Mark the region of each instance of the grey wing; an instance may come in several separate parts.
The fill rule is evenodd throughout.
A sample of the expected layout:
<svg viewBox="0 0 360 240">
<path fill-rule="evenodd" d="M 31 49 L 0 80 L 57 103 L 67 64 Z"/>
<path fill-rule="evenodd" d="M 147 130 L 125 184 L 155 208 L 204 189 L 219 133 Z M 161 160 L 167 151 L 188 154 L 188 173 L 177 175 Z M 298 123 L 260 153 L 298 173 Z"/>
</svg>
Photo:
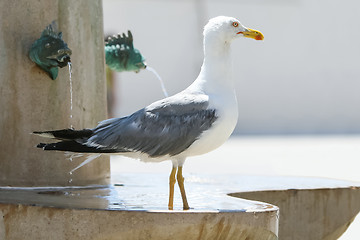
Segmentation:
<svg viewBox="0 0 360 240">
<path fill-rule="evenodd" d="M 94 129 L 94 133 L 92 137 L 88 139 L 86 145 L 100 147 L 98 148 L 115 150 L 118 152 L 140 152 L 145 153 L 153 157 L 157 157 L 167 155 L 173 156 L 178 154 L 186 149 L 205 131 L 210 128 L 217 118 L 215 109 L 208 109 L 208 102 L 206 97 L 187 95 L 183 96 L 179 99 L 175 96 L 156 102 L 148 107 L 140 110 L 125 118 L 111 119 L 101 122 L 98 127 Z"/>
</svg>

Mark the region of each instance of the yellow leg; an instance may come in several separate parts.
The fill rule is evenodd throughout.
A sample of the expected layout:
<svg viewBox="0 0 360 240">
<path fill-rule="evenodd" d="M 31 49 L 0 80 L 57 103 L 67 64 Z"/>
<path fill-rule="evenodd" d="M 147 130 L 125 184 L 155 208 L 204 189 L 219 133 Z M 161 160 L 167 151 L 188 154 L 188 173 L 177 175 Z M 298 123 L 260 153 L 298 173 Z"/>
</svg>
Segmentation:
<svg viewBox="0 0 360 240">
<path fill-rule="evenodd" d="M 189 207 L 186 196 L 184 185 L 184 179 L 182 175 L 182 166 L 179 166 L 178 169 L 177 175 L 177 179 L 181 194 L 183 203 L 183 209 L 188 211 Z"/>
<path fill-rule="evenodd" d="M 174 191 L 174 186 L 176 182 L 175 176 L 177 168 L 175 167 L 173 167 L 169 178 L 169 184 L 170 188 L 169 197 L 168 209 L 171 210 L 173 210 Z"/>
</svg>

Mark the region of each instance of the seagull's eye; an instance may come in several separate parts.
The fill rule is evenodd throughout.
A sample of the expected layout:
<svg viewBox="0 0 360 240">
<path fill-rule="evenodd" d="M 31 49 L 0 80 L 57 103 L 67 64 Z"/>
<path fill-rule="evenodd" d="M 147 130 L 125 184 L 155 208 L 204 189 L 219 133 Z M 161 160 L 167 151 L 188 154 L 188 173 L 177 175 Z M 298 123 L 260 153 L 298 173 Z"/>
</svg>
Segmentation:
<svg viewBox="0 0 360 240">
<path fill-rule="evenodd" d="M 232 25 L 234 27 L 238 27 L 239 25 L 239 23 L 237 22 L 233 22 Z"/>
</svg>

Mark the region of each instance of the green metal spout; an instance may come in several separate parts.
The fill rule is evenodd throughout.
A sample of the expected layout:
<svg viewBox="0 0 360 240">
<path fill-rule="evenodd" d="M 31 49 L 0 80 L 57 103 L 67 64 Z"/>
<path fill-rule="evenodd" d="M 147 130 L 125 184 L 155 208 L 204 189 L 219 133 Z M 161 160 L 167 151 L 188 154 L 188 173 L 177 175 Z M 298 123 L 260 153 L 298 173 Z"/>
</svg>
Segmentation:
<svg viewBox="0 0 360 240">
<path fill-rule="evenodd" d="M 56 28 L 54 23 L 48 25 L 42 33 L 40 38 L 33 43 L 30 50 L 29 55 L 30 59 L 38 65 L 42 69 L 48 73 L 50 77 L 54 80 L 58 77 L 58 67 L 62 68 L 66 66 L 71 61 L 70 56 L 72 52 L 62 38 L 62 32 L 56 33 L 58 32 L 52 28 Z"/>
<path fill-rule="evenodd" d="M 127 37 L 123 32 L 122 37 L 120 34 L 112 37 L 108 37 L 105 41 L 105 53 L 106 63 L 111 70 L 120 72 L 125 71 L 131 71 L 138 72 L 142 69 L 146 68 L 145 58 L 141 55 L 140 51 L 134 48 L 133 43 L 133 38 L 132 34 L 129 30 Z"/>
</svg>

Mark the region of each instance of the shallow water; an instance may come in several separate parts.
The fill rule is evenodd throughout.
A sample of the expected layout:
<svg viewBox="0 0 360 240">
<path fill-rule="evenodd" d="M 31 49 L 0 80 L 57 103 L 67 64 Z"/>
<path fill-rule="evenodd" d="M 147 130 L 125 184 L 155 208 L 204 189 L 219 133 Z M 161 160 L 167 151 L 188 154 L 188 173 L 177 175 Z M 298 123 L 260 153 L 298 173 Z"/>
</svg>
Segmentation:
<svg viewBox="0 0 360 240">
<path fill-rule="evenodd" d="M 124 174 L 112 176 L 112 184 L 108 186 L 66 187 L 46 187 L 24 188 L 6 187 L 0 188 L 0 203 L 13 203 L 30 205 L 75 208 L 83 208 L 114 210 L 164 211 L 167 211 L 168 197 L 168 174 L 146 174 Z M 226 176 L 196 175 L 186 180 L 185 186 L 187 190 L 187 195 L 191 209 L 195 211 L 252 211 L 256 212 L 269 207 L 269 204 L 255 204 L 250 201 L 231 197 L 227 195 L 227 192 L 236 191 L 230 187 L 231 179 Z M 182 210 L 182 202 L 178 187 L 176 185 L 174 200 L 174 210 Z M 244 181 L 244 178 L 240 178 L 239 181 Z M 231 183 L 232 187 L 238 185 Z M 269 208 L 269 210 L 274 210 L 274 208 Z"/>
<path fill-rule="evenodd" d="M 161 211 L 167 211 L 168 197 L 168 182 L 169 178 L 168 174 L 162 173 L 124 173 L 120 174 L 113 174 L 111 185 L 107 186 L 65 187 L 57 187 L 17 188 L 10 187 L 0 188 L 0 203 L 13 203 L 43 206 L 66 207 L 68 208 L 118 210 Z M 209 174 L 185 174 L 185 186 L 190 207 L 194 211 L 247 211 L 254 212 L 261 211 L 265 209 L 274 210 L 269 204 L 240 199 L 228 196 L 228 193 L 242 192 L 258 190 L 298 188 L 309 187 L 313 188 L 340 187 L 346 187 L 352 184 L 346 181 L 311 178 L 279 177 L 219 175 Z M 180 192 L 176 184 L 174 198 L 174 210 L 182 210 L 182 202 Z"/>
</svg>

